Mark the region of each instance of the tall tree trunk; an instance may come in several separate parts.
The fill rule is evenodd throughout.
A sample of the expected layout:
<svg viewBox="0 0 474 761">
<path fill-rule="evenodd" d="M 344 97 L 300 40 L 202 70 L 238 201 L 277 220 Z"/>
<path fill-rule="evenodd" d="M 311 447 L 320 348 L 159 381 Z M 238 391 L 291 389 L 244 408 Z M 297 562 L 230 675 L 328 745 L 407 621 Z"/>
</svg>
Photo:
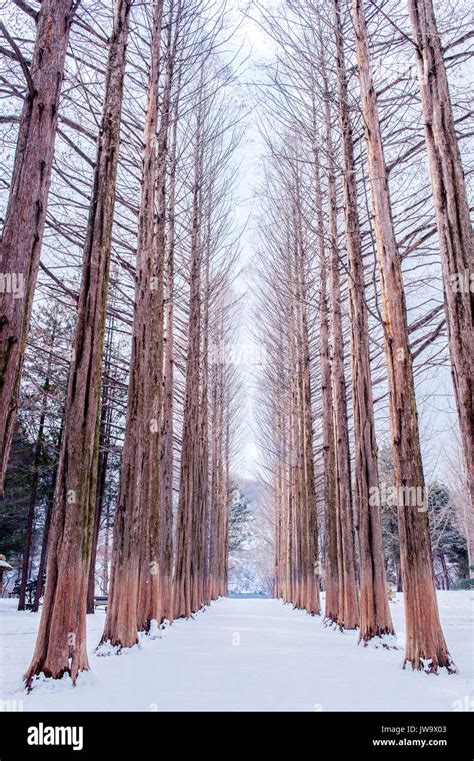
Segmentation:
<svg viewBox="0 0 474 761">
<path fill-rule="evenodd" d="M 373 86 L 363 0 L 353 0 L 353 21 L 356 35 L 359 78 L 368 156 L 368 166 L 374 216 L 374 225 L 381 286 L 389 392 L 390 416 L 395 485 L 399 493 L 398 506 L 400 553 L 403 580 L 406 626 L 406 642 L 405 663 L 410 662 L 413 668 L 436 673 L 439 666 L 454 670 L 440 624 L 434 581 L 427 508 L 413 503 L 410 495 L 424 489 L 424 477 L 420 450 L 418 422 L 411 356 L 408 341 L 405 296 L 400 260 L 393 225 L 388 184 L 375 91 Z"/>
<path fill-rule="evenodd" d="M 425 130 L 425 137 L 431 181 L 434 198 L 443 276 L 446 320 L 452 372 L 471 507 L 474 514 L 474 344 L 474 242 L 465 182 L 456 133 L 441 43 L 437 29 L 432 0 L 407 0 L 412 31 L 416 42 L 415 51 Z"/>
<path fill-rule="evenodd" d="M 151 424 L 146 454 L 146 494 L 145 507 L 148 513 L 147 518 L 143 523 L 147 553 L 141 564 L 141 586 L 144 580 L 148 592 L 143 610 L 140 600 L 143 596 L 143 586 L 140 591 L 138 615 L 140 629 L 148 630 L 153 619 L 160 624 L 164 617 L 162 586 L 166 578 L 162 568 L 163 552 L 163 543 L 169 543 L 169 537 L 162 536 L 162 529 L 171 530 L 170 522 L 162 516 L 162 480 L 155 475 L 160 473 L 162 465 L 164 394 L 164 273 L 166 251 L 167 169 L 169 128 L 171 116 L 171 94 L 179 19 L 174 19 L 174 3 L 170 2 L 167 30 L 165 75 L 159 115 L 159 126 L 157 138 L 156 179 L 156 198 L 157 216 L 155 232 L 153 270 L 152 278 L 154 283 L 148 316 L 148 345 L 145 387 L 147 391 L 147 406 L 146 419 L 156 422 L 156 432 Z"/>
<path fill-rule="evenodd" d="M 297 321 L 299 381 L 300 448 L 301 452 L 301 498 L 304 509 L 302 532 L 303 532 L 303 566 L 302 570 L 303 584 L 302 606 L 312 615 L 320 613 L 317 510 L 314 465 L 312 397 L 311 392 L 311 369 L 307 306 L 309 299 L 308 276 L 306 262 L 306 244 L 304 239 L 302 226 L 300 176 L 296 169 L 295 186 L 296 193 L 294 221 L 297 246 L 296 247 Z"/>
<path fill-rule="evenodd" d="M 210 373 L 210 475 L 209 502 L 209 541 L 206 545 L 208 572 L 206 601 L 227 595 L 228 518 L 227 511 L 229 496 L 228 451 L 228 420 L 229 412 L 226 391 L 229 379 L 229 369 L 226 365 L 223 353 L 225 349 L 224 339 L 225 335 L 224 320 L 225 298 L 220 297 L 217 308 L 218 315 L 213 334 L 215 342 Z"/>
<path fill-rule="evenodd" d="M 403 592 L 402 574 L 401 565 L 400 563 L 397 563 L 396 568 L 397 574 L 396 578 L 397 592 Z"/>
<path fill-rule="evenodd" d="M 67 672 L 75 683 L 79 671 L 88 669 L 86 642 L 86 599 L 96 496 L 101 378 L 108 280 L 116 186 L 121 114 L 129 19 L 132 0 L 120 0 L 116 5 L 108 58 L 104 107 L 98 143 L 91 202 L 85 246 L 73 356 L 69 375 L 64 430 L 60 455 L 53 513 L 44 604 L 35 651 L 25 679 L 28 686 L 39 672 L 57 679 Z"/>
<path fill-rule="evenodd" d="M 138 630 L 147 625 L 146 582 L 150 582 L 150 576 L 159 577 L 159 556 L 152 564 L 146 546 L 148 526 L 148 479 L 151 475 L 147 468 L 148 448 L 159 444 L 160 411 L 156 406 L 156 386 L 147 389 L 151 306 L 156 303 L 155 295 L 162 293 L 155 248 L 156 154 L 156 137 L 160 67 L 160 43 L 163 0 L 155 0 L 146 117 L 144 131 L 144 149 L 138 232 L 136 286 L 126 424 L 118 499 L 115 520 L 111 581 L 106 620 L 101 643 L 109 642 L 116 647 L 131 647 L 138 642 Z M 146 569 L 141 568 L 147 555 L 149 564 Z M 161 374 L 162 366 L 154 369 Z"/>
<path fill-rule="evenodd" d="M 224 408 L 225 428 L 225 432 L 223 444 L 224 454 L 223 480 L 222 491 L 222 535 L 221 539 L 222 557 L 221 584 L 220 595 L 224 597 L 228 596 L 228 565 L 229 543 L 229 515 L 230 479 L 229 475 L 230 463 L 230 412 L 229 385 L 227 381 L 225 391 Z"/>
<path fill-rule="evenodd" d="M 273 597 L 278 598 L 283 596 L 282 574 L 283 570 L 283 513 L 281 476 L 282 472 L 281 451 L 282 452 L 280 395 L 279 392 L 274 401 L 274 411 L 272 436 L 275 448 L 274 466 L 272 475 L 273 479 L 274 511 L 274 564 L 273 587 L 272 593 Z M 211 431 L 213 427 L 213 422 L 211 419 Z"/>
<path fill-rule="evenodd" d="M 332 420 L 333 401 L 330 358 L 329 353 L 329 313 L 327 293 L 327 258 L 325 250 L 325 241 L 319 154 L 318 146 L 314 143 L 313 149 L 314 157 L 316 205 L 317 246 L 319 265 L 319 337 L 322 419 L 323 481 L 325 519 L 325 542 L 326 546 L 325 561 L 325 619 L 329 622 L 337 623 L 338 615 L 339 581 L 337 536 L 337 516 L 334 435 Z"/>
<path fill-rule="evenodd" d="M 105 484 L 105 480 L 107 472 L 107 452 L 102 452 L 99 456 L 97 484 L 97 491 L 96 506 L 94 518 L 94 526 L 92 539 L 91 554 L 88 582 L 86 610 L 87 615 L 95 613 L 95 592 L 97 551 L 100 528 L 100 524 L 104 499 Z M 101 445 L 99 439 L 99 449 Z"/>
<path fill-rule="evenodd" d="M 306 579 L 305 609 L 312 614 L 320 614 L 320 597 L 319 590 L 320 580 L 318 546 L 318 531 L 316 489 L 314 467 L 313 427 L 309 339 L 308 332 L 308 322 L 306 310 L 306 289 L 304 289 L 302 303 L 302 392 L 303 454 L 303 474 L 304 494 L 307 507 L 306 524 L 305 529 L 307 537 Z"/>
<path fill-rule="evenodd" d="M 33 476 L 33 480 L 25 533 L 25 539 L 22 557 L 22 565 L 20 589 L 18 606 L 17 610 L 21 611 L 25 610 L 26 600 L 26 588 L 30 570 L 30 560 L 32 539 L 38 480 L 38 467 L 36 453 L 35 451 L 35 460 Z"/>
<path fill-rule="evenodd" d="M 173 422 L 174 400 L 174 279 L 175 221 L 177 153 L 177 130 L 179 110 L 180 75 L 178 75 L 171 133 L 168 212 L 165 306 L 164 372 L 163 387 L 163 419 L 161 444 L 162 452 L 160 469 L 161 487 L 160 495 L 161 501 L 161 601 L 163 618 L 173 621 L 173 488 L 174 474 L 173 470 L 174 428 Z M 167 92 L 163 99 L 169 112 L 176 49 L 182 5 L 179 1 L 176 15 L 174 41 L 168 52 L 167 75 Z M 172 20 L 174 5 L 172 2 L 170 12 Z M 166 124 L 166 136 L 170 125 Z"/>
<path fill-rule="evenodd" d="M 157 420 L 158 426 L 156 436 L 150 437 L 150 445 L 147 451 L 147 466 L 148 479 L 147 492 L 149 556 L 142 565 L 143 570 L 148 567 L 152 569 L 148 582 L 150 592 L 148 612 L 143 617 L 143 628 L 148 629 L 153 619 L 160 623 L 170 612 L 170 553 L 172 549 L 172 515 L 163 514 L 162 481 L 155 473 L 161 474 L 163 450 L 164 420 L 164 272 L 166 255 L 167 163 L 169 152 L 168 142 L 171 117 L 171 97 L 181 10 L 181 1 L 177 5 L 176 17 L 174 2 L 170 2 L 167 24 L 166 56 L 164 83 L 160 109 L 160 123 L 157 137 L 156 186 L 157 219 L 154 248 L 156 252 L 155 271 L 156 286 L 153 291 L 153 302 L 150 314 L 150 334 L 148 342 L 151 347 L 148 358 L 146 387 L 154 391 L 148 403 L 149 408 L 148 417 Z M 166 560 L 167 568 L 163 568 L 164 548 L 166 549 Z M 163 607 L 168 598 L 167 610 Z"/>
<path fill-rule="evenodd" d="M 210 370 L 210 434 L 211 438 L 210 451 L 210 475 L 209 514 L 208 582 L 208 600 L 217 599 L 221 593 L 222 584 L 221 573 L 221 544 L 223 533 L 223 506 L 222 502 L 224 473 L 224 437 L 225 433 L 224 402 L 225 365 L 222 361 L 224 348 L 223 300 L 219 300 L 217 324 L 213 333 L 214 337 L 213 358 Z"/>
<path fill-rule="evenodd" d="M 189 617 L 199 604 L 194 597 L 196 574 L 196 545 L 199 528 L 197 521 L 197 474 L 199 458 L 198 446 L 199 436 L 199 384 L 201 360 L 200 351 L 201 347 L 200 332 L 201 310 L 201 268 L 202 254 L 201 231 L 201 204 L 202 138 L 202 101 L 198 106 L 194 168 L 193 197 L 192 205 L 193 213 L 191 237 L 191 261 L 186 374 L 180 473 L 180 484 L 176 536 L 176 555 L 174 589 L 174 618 Z"/>
<path fill-rule="evenodd" d="M 218 422 L 218 396 L 219 390 L 218 386 L 219 374 L 219 343 L 218 332 L 216 331 L 215 353 L 211 366 L 210 380 L 211 384 L 210 403 L 210 427 L 211 431 L 210 462 L 211 471 L 210 484 L 209 556 L 209 563 L 208 596 L 211 601 L 217 598 L 217 548 L 218 538 L 217 534 L 218 522 L 218 455 L 219 451 Z"/>
<path fill-rule="evenodd" d="M 335 168 L 328 84 L 324 63 L 322 59 L 325 111 L 326 147 L 329 162 L 327 180 L 328 185 L 329 243 L 330 305 L 331 339 L 332 346 L 331 369 L 332 386 L 336 476 L 339 586 L 338 626 L 349 629 L 356 628 L 359 624 L 359 609 L 357 591 L 352 505 L 349 441 L 344 364 L 344 348 L 342 323 L 337 220 L 337 203 L 335 179 Z"/>
<path fill-rule="evenodd" d="M 449 572 L 446 561 L 446 557 L 443 551 L 439 549 L 438 556 L 441 564 L 443 581 L 444 582 L 443 586 L 445 590 L 450 590 L 450 581 Z"/>
<path fill-rule="evenodd" d="M 40 259 L 51 176 L 60 95 L 67 47 L 73 15 L 78 4 L 75 0 L 43 0 L 38 16 L 35 46 L 27 80 L 27 92 L 21 116 L 9 198 L 0 245 L 0 254 L 2 287 L 0 293 L 0 494 L 3 494 L 3 485 L 11 444 L 16 416 L 18 392 Z"/>
<path fill-rule="evenodd" d="M 87 614 L 93 614 L 95 610 L 94 602 L 95 594 L 96 567 L 97 550 L 104 499 L 108 459 L 108 450 L 112 409 L 109 403 L 109 381 L 104 385 L 101 406 L 101 410 L 99 430 L 99 453 L 97 475 L 97 491 L 94 520 L 94 525 L 92 542 L 87 595 L 87 605 L 86 610 Z M 106 352 L 106 360 L 104 365 L 106 378 L 108 376 L 109 368 L 111 344 L 110 337 Z"/>
<path fill-rule="evenodd" d="M 300 437 L 298 410 L 298 376 L 296 339 L 297 341 L 297 330 L 295 322 L 296 305 L 294 292 L 290 296 L 290 310 L 288 328 L 288 351 L 290 375 L 289 384 L 289 453 L 288 472 L 292 543 L 292 549 L 290 557 L 290 601 L 298 608 L 302 607 L 300 599 L 301 581 L 302 549 L 301 545 L 302 535 L 301 528 L 302 512 L 304 508 L 299 491 L 301 475 L 301 462 Z M 294 251 L 288 258 L 288 266 L 289 282 L 295 284 L 294 261 Z"/>
<path fill-rule="evenodd" d="M 377 450 L 376 444 L 370 364 L 368 318 L 365 297 L 365 284 L 359 219 L 357 203 L 357 186 L 345 67 L 340 4 L 339 0 L 333 0 L 338 90 L 338 104 L 342 141 L 345 236 L 348 255 L 348 278 L 350 313 L 352 390 L 355 460 L 355 502 L 360 552 L 360 640 L 365 641 L 394 631 L 390 613 L 384 563 L 380 509 L 371 497 L 378 489 Z"/>
<path fill-rule="evenodd" d="M 469 573 L 470 578 L 474 578 L 474 514 L 471 510 L 467 500 L 462 500 L 460 513 L 466 539 L 468 557 Z"/>
<path fill-rule="evenodd" d="M 198 530 L 199 552 L 198 585 L 198 597 L 201 604 L 208 604 L 209 600 L 208 589 L 209 567 L 209 360 L 208 356 L 209 348 L 209 301 L 211 296 L 210 287 L 210 276 L 209 272 L 210 264 L 211 216 L 208 212 L 207 239 L 204 249 L 204 277 L 203 290 L 202 345 L 201 350 L 202 362 L 200 392 L 199 449 L 198 501 Z M 212 196 L 210 192 L 209 206 L 212 207 Z"/>
<path fill-rule="evenodd" d="M 165 318 L 164 366 L 163 413 L 162 442 L 162 451 L 160 471 L 161 485 L 161 559 L 160 563 L 161 571 L 161 594 L 162 614 L 165 619 L 172 620 L 172 586 L 173 552 L 173 439 L 174 430 L 173 421 L 174 397 L 174 338 L 173 334 L 174 308 L 174 178 L 170 182 L 170 215 L 173 215 L 173 222 L 170 221 L 166 274 L 166 286 L 165 297 L 166 301 Z"/>
<path fill-rule="evenodd" d="M 109 590 L 109 559 L 110 537 L 110 505 L 107 501 L 105 516 L 104 539 L 104 545 L 103 562 L 101 588 L 102 594 L 107 595 Z"/>
</svg>

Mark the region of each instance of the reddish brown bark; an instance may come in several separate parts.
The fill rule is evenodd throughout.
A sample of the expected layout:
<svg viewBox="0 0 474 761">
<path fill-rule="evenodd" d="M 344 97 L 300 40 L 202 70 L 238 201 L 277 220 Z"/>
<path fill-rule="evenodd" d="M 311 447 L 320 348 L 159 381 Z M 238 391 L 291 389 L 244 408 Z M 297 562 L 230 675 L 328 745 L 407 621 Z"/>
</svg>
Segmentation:
<svg viewBox="0 0 474 761">
<path fill-rule="evenodd" d="M 413 35 L 416 43 L 415 51 L 425 131 L 425 138 L 435 207 L 443 277 L 446 318 L 454 390 L 456 399 L 471 509 L 474 513 L 474 326 L 474 242 L 465 182 L 454 121 L 441 43 L 431 0 L 408 0 L 408 7 Z"/>
<path fill-rule="evenodd" d="M 359 624 L 359 610 L 356 575 L 350 464 L 350 459 L 344 362 L 344 348 L 341 309 L 341 298 L 337 220 L 337 204 L 335 178 L 335 167 L 328 85 L 324 62 L 322 58 L 325 112 L 326 146 L 329 164 L 327 176 L 328 196 L 329 259 L 330 293 L 329 300 L 331 335 L 331 379 L 332 385 L 337 506 L 336 518 L 338 557 L 338 626 L 349 629 L 356 628 Z"/>
<path fill-rule="evenodd" d="M 206 536 L 204 536 L 204 549 L 207 554 L 207 590 L 204 603 L 227 594 L 228 519 L 230 497 L 229 480 L 229 443 L 230 439 L 229 422 L 231 414 L 229 399 L 232 381 L 232 365 L 227 364 L 227 357 L 225 353 L 226 309 L 226 289 L 219 295 L 210 336 L 213 346 L 208 371 L 209 456 L 208 517 Z"/>
<path fill-rule="evenodd" d="M 218 598 L 223 592 L 223 586 L 221 562 L 221 544 L 223 533 L 224 512 L 226 508 L 226 504 L 223 498 L 225 494 L 224 444 L 225 426 L 224 393 L 225 367 L 220 360 L 219 351 L 223 343 L 223 327 L 220 319 L 213 336 L 217 350 L 214 355 L 210 370 L 210 403 L 209 407 L 211 436 L 210 451 L 210 491 L 209 547 L 208 598 L 212 600 Z"/>
<path fill-rule="evenodd" d="M 333 0 L 338 88 L 338 106 L 342 137 L 344 208 L 344 217 L 349 276 L 348 275 L 350 313 L 352 394 L 355 460 L 354 473 L 356 514 L 358 523 L 360 580 L 360 640 L 366 641 L 372 637 L 394 632 L 389 606 L 384 561 L 380 508 L 369 500 L 378 487 L 377 452 L 375 432 L 369 346 L 369 335 L 360 229 L 357 201 L 357 189 L 352 130 L 350 119 L 339 0 Z"/>
<path fill-rule="evenodd" d="M 283 450 L 282 431 L 282 417 L 279 398 L 275 399 L 274 423 L 272 434 L 276 455 L 274 459 L 273 479 L 274 501 L 275 506 L 274 529 L 274 565 L 273 588 L 273 597 L 277 598 L 284 597 L 284 543 L 285 539 L 284 528 L 283 489 L 284 467 L 281 456 Z"/>
<path fill-rule="evenodd" d="M 444 638 L 439 617 L 433 573 L 428 517 L 425 507 L 413 504 L 407 495 L 424 487 L 424 477 L 420 451 L 418 423 L 411 354 L 409 349 L 404 288 L 399 255 L 393 225 L 389 192 L 376 97 L 371 74 L 369 48 L 363 0 L 353 0 L 353 19 L 356 35 L 359 78 L 368 156 L 368 166 L 374 217 L 374 224 L 382 297 L 382 303 L 385 332 L 385 349 L 388 374 L 394 481 L 400 495 L 398 509 L 400 549 L 406 622 L 406 642 L 405 663 L 411 663 L 413 668 L 434 672 L 440 667 L 454 669 Z"/>
<path fill-rule="evenodd" d="M 329 622 L 338 622 L 339 580 L 337 536 L 337 514 L 335 468 L 334 433 L 332 419 L 333 402 L 330 358 L 329 353 L 329 311 L 327 295 L 327 256 L 325 250 L 325 242 L 319 152 L 318 147 L 315 142 L 313 147 L 315 174 L 317 245 L 319 268 L 319 355 L 321 386 L 323 470 L 323 483 L 325 519 L 325 619 Z"/>
<path fill-rule="evenodd" d="M 202 226 L 203 118 L 202 91 L 197 109 L 192 197 L 191 252 L 191 266 L 189 278 L 189 299 L 187 337 L 187 354 L 180 471 L 180 479 L 176 536 L 176 558 L 175 562 L 173 618 L 188 617 L 201 606 L 203 600 L 199 598 L 198 590 L 202 588 L 202 566 L 199 562 L 201 538 L 201 513 L 199 503 L 200 453 L 200 382 L 202 362 L 201 350 L 202 294 L 202 265 L 203 259 Z M 203 81 L 203 73 L 201 73 L 201 88 Z"/>
<path fill-rule="evenodd" d="M 174 2 L 170 2 L 167 24 L 167 39 L 165 45 L 164 83 L 160 101 L 156 164 L 156 198 L 157 216 L 154 237 L 154 252 L 152 277 L 153 285 L 150 302 L 147 312 L 147 343 L 149 347 L 147 354 L 145 388 L 147 392 L 147 403 L 146 419 L 156 422 L 157 430 L 153 431 L 151 425 L 145 452 L 147 487 L 145 506 L 148 515 L 143 519 L 145 554 L 141 567 L 141 586 L 138 610 L 139 628 L 148 630 L 152 621 L 161 622 L 165 616 L 162 599 L 170 594 L 169 561 L 167 570 L 162 567 L 163 548 L 170 545 L 172 538 L 162 534 L 162 530 L 171 531 L 172 527 L 168 516 L 162 514 L 163 503 L 161 495 L 162 482 L 158 475 L 162 466 L 164 417 L 164 304 L 164 273 L 166 250 L 167 164 L 169 149 L 168 145 L 171 116 L 171 94 L 181 11 L 181 3 L 177 3 L 176 18 Z M 167 592 L 163 590 L 163 582 L 168 586 Z"/>
<path fill-rule="evenodd" d="M 297 259 L 298 301 L 298 329 L 300 390 L 299 414 L 300 418 L 301 476 L 301 496 L 304 508 L 302 532 L 304 537 L 303 550 L 303 566 L 302 570 L 303 584 L 302 605 L 311 614 L 320 614 L 318 539 L 317 509 L 314 464 L 312 395 L 311 390 L 311 369 L 307 306 L 309 299 L 308 276 L 304 243 L 303 239 L 301 213 L 295 221 L 299 247 Z M 301 204 L 299 179 L 296 184 L 296 200 L 299 208 Z"/>
<path fill-rule="evenodd" d="M 67 672 L 75 683 L 79 671 L 88 669 L 86 642 L 86 600 L 96 495 L 101 377 L 108 279 L 115 198 L 126 47 L 131 0 L 120 0 L 116 6 L 108 59 L 104 108 L 99 136 L 79 298 L 73 356 L 69 375 L 64 428 L 59 462 L 52 521 L 44 604 L 34 655 L 25 677 L 28 687 L 39 672 L 57 679 Z"/>
<path fill-rule="evenodd" d="M 161 588 L 162 614 L 165 619 L 172 620 L 172 580 L 173 558 L 173 450 L 174 367 L 173 350 L 174 342 L 173 338 L 174 268 L 174 219 L 170 221 L 169 240 L 166 273 L 165 311 L 164 368 L 162 451 L 160 470 L 161 486 L 161 570 L 162 577 Z M 170 183 L 170 213 L 174 216 L 174 181 L 173 174 Z"/>
<path fill-rule="evenodd" d="M 275 509 L 275 567 L 274 594 L 295 606 L 314 614 L 320 611 L 319 590 L 318 535 L 314 465 L 310 354 L 308 329 L 309 277 L 302 213 L 301 180 L 297 153 L 291 168 L 291 193 L 289 201 L 290 212 L 285 231 L 288 245 L 280 251 L 281 261 L 280 265 L 285 278 L 284 290 L 276 290 L 277 303 L 275 312 L 271 311 L 271 319 L 277 340 L 274 348 L 277 367 L 275 379 L 275 399 L 271 404 L 275 421 L 271 428 L 272 443 L 275 448 L 273 483 L 273 494 Z"/>
<path fill-rule="evenodd" d="M 298 387 L 295 314 L 295 300 L 291 297 L 287 337 L 288 345 L 289 379 L 288 438 L 288 493 L 290 546 L 289 559 L 289 572 L 290 580 L 288 600 L 298 608 L 302 607 L 300 599 L 301 583 L 301 557 L 302 547 L 300 486 L 301 480 L 301 459 L 297 410 L 298 406 Z M 293 257 L 289 256 L 287 265 L 290 283 L 294 283 Z"/>
<path fill-rule="evenodd" d="M 41 252 L 52 166 L 58 114 L 58 107 L 70 29 L 75 8 L 79 4 L 72 0 L 43 0 L 38 17 L 35 45 L 27 83 L 28 89 L 21 115 L 9 198 L 0 246 L 2 289 L 0 296 L 0 493 L 3 493 L 3 483 L 9 455 L 16 416 L 18 391 Z M 8 278 L 15 279 L 16 288 L 8 285 Z"/>
<path fill-rule="evenodd" d="M 165 322 L 163 400 L 162 451 L 160 467 L 161 489 L 160 493 L 161 503 L 161 605 L 163 618 L 173 621 L 172 591 L 173 575 L 173 446 L 174 427 L 173 422 L 174 398 L 174 269 L 175 223 L 177 129 L 178 124 L 180 79 L 178 75 L 171 133 L 169 189 L 168 193 L 168 218 L 164 316 Z M 173 42 L 168 39 L 167 72 L 167 85 L 163 100 L 168 113 L 170 108 L 171 86 L 173 79 L 174 63 L 182 6 L 180 1 L 177 6 Z M 165 133 L 166 137 L 169 130 L 169 115 Z M 171 3 L 170 13 L 172 18 L 174 3 Z"/>
<path fill-rule="evenodd" d="M 208 215 L 207 238 L 204 254 L 204 277 L 202 298 L 203 302 L 202 329 L 202 342 L 201 351 L 202 361 L 199 397 L 199 457 L 197 479 L 198 492 L 197 529 L 196 539 L 197 571 L 197 586 L 196 595 L 198 600 L 203 604 L 208 604 L 210 600 L 208 592 L 209 588 L 209 416 L 209 356 L 209 302 L 211 297 L 209 272 L 210 262 L 211 222 L 211 214 Z"/>
<path fill-rule="evenodd" d="M 158 406 L 158 385 L 161 381 L 162 366 L 152 367 L 150 338 L 158 336 L 160 312 L 153 317 L 150 310 L 162 296 L 163 277 L 155 246 L 156 158 L 156 133 L 158 113 L 158 91 L 160 71 L 160 41 L 163 0 L 156 0 L 154 11 L 147 107 L 144 131 L 144 150 L 138 233 L 136 287 L 126 426 L 123 450 L 118 502 L 114 525 L 114 537 L 111 582 L 107 615 L 101 642 L 108 642 L 117 647 L 132 647 L 138 640 L 138 631 L 148 627 L 153 617 L 157 616 L 159 568 L 159 516 L 152 515 L 150 524 L 149 497 L 153 475 L 149 466 L 160 456 L 161 406 Z"/>
<path fill-rule="evenodd" d="M 311 383 L 309 339 L 306 309 L 306 290 L 304 290 L 302 301 L 302 385 L 301 396 L 302 400 L 303 454 L 303 468 L 302 477 L 306 510 L 304 530 L 306 534 L 305 583 L 304 607 L 310 614 L 320 614 L 320 584 L 316 490 L 314 466 L 313 427 Z"/>
</svg>

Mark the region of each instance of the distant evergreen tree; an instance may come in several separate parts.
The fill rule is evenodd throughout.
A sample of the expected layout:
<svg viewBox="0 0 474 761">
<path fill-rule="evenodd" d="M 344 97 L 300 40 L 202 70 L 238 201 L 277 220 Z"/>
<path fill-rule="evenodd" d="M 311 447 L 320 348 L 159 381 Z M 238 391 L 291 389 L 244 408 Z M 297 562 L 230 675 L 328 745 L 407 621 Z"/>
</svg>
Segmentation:
<svg viewBox="0 0 474 761">
<path fill-rule="evenodd" d="M 466 538 L 456 524 L 456 515 L 448 487 L 439 483 L 434 483 L 429 486 L 428 497 L 428 509 L 430 521 L 431 540 L 432 544 L 437 584 L 443 588 L 450 589 L 455 579 L 467 577 L 469 570 Z"/>
<path fill-rule="evenodd" d="M 469 574 L 467 547 L 465 535 L 458 523 L 458 517 L 455 504 L 448 487 L 444 484 L 436 482 L 428 485 L 428 509 L 435 575 L 437 587 L 442 589 L 461 588 L 469 588 L 469 584 L 459 587 L 457 582 L 467 578 Z M 399 540 L 398 529 L 397 506 L 395 501 L 387 501 L 381 501 L 384 550 L 389 581 L 397 586 L 398 591 L 402 591 L 401 586 Z M 386 486 L 385 493 L 390 494 L 390 489 L 393 485 L 391 453 L 385 448 L 381 448 L 379 455 L 379 478 L 381 486 Z"/>
<path fill-rule="evenodd" d="M 229 552 L 235 552 L 241 549 L 248 535 L 248 523 L 251 515 L 250 504 L 250 500 L 239 488 L 235 487 L 230 490 L 229 521 Z"/>
<path fill-rule="evenodd" d="M 24 544 L 30 497 L 34 454 L 34 444 L 29 440 L 23 427 L 17 423 L 13 441 L 5 483 L 4 497 L 0 501 L 0 530 L 1 542 L 0 551 L 7 556 L 11 565 L 16 568 L 20 563 Z"/>
</svg>

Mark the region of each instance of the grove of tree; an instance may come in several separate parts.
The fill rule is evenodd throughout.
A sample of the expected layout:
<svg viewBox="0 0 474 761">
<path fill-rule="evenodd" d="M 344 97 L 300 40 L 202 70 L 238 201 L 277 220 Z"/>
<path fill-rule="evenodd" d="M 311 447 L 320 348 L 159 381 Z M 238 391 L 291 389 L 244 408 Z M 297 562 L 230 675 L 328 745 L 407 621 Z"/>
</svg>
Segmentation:
<svg viewBox="0 0 474 761">
<path fill-rule="evenodd" d="M 393 645 L 388 586 L 403 590 L 406 630 L 404 664 L 427 672 L 456 671 L 438 612 L 436 589 L 450 590 L 471 574 L 474 563 L 474 334 L 474 247 L 470 213 L 472 103 L 464 71 L 473 58 L 467 3 L 426 0 L 253 0 L 2 0 L 0 29 L 1 237 L 0 251 L 0 550 L 18 570 L 19 609 L 42 610 L 36 645 L 24 682 L 30 690 L 37 676 L 76 678 L 89 667 L 85 624 L 98 593 L 107 599 L 107 613 L 99 650 L 128 648 L 167 622 L 189 617 L 228 592 L 229 570 L 240 553 L 253 563 L 262 589 L 338 629 L 357 629 L 364 645 L 375 637 Z M 425 452 L 437 436 L 437 416 L 419 414 L 441 377 L 446 380 L 457 450 L 440 478 L 427 470 Z M 241 159 L 258 143 L 264 147 L 255 164 L 258 204 L 253 216 L 257 242 L 249 255 L 245 222 L 238 214 L 242 184 Z M 257 484 L 238 477 L 247 396 L 254 398 L 256 439 L 262 455 Z M 247 23 L 265 38 L 265 52 L 255 64 L 236 41 Z M 243 333 L 249 333 L 265 359 L 250 371 L 234 359 Z"/>
</svg>

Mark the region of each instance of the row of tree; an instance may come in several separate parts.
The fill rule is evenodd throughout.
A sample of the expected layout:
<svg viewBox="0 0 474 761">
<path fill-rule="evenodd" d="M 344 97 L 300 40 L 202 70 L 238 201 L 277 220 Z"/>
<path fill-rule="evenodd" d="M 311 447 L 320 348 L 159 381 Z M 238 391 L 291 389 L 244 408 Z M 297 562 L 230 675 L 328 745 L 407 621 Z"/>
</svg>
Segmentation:
<svg viewBox="0 0 474 761">
<path fill-rule="evenodd" d="M 24 97 L 21 114 L 7 113 L 2 120 L 15 152 L 1 246 L 3 278 L 16 274 L 23 284 L 22 296 L 5 287 L 1 295 L 1 369 L 2 483 L 9 458 L 22 379 L 20 421 L 34 419 L 37 444 L 32 457 L 51 452 L 49 436 L 56 436 L 47 505 L 31 494 L 27 538 L 41 512 L 47 565 L 43 610 L 34 654 L 25 678 L 28 686 L 39 673 L 58 678 L 87 669 L 86 609 L 93 610 L 95 561 L 101 528 L 106 527 L 107 554 L 111 521 L 109 488 L 117 490 L 107 614 L 102 641 L 123 648 L 137 643 L 139 633 L 193 612 L 227 590 L 229 464 L 234 440 L 238 382 L 224 348 L 233 342 L 232 319 L 236 303 L 231 281 L 239 246 L 232 228 L 232 196 L 235 172 L 229 162 L 240 138 L 240 108 L 232 93 L 232 69 L 219 52 L 226 39 L 225 4 L 156 0 L 145 4 L 116 0 L 112 15 L 108 2 L 43 0 L 38 7 L 21 2 L 1 30 L 9 107 Z M 26 584 L 32 553 L 28 538 L 23 550 L 22 585 Z M 58 362 L 70 315 L 75 327 L 64 358 Z M 33 418 L 23 403 L 33 387 L 36 397 Z M 58 329 L 46 328 L 45 309 L 54 314 Z M 36 344 L 32 326 L 38 323 L 46 332 Z M 38 468 L 38 473 L 42 484 L 47 468 Z M 62 367 L 62 382 L 52 384 Z"/>
<path fill-rule="evenodd" d="M 414 376 L 429 372 L 447 341 L 464 463 L 462 476 L 468 544 L 472 553 L 473 478 L 472 427 L 473 340 L 472 291 L 462 276 L 473 272 L 473 239 L 459 144 L 462 124 L 471 111 L 459 87 L 454 115 L 445 68 L 468 59 L 466 19 L 452 11 L 448 14 L 450 41 L 442 47 L 431 0 L 408 0 L 407 4 L 333 0 L 329 3 L 293 3 L 273 15 L 259 4 L 264 24 L 277 49 L 277 64 L 267 66 L 260 93 L 268 114 L 262 127 L 270 157 L 264 188 L 267 200 L 261 249 L 259 313 L 264 317 L 260 334 L 268 357 L 260 389 L 266 404 L 261 418 L 275 512 L 275 594 L 312 613 L 319 613 L 319 580 L 324 575 L 326 619 L 344 629 L 359 628 L 361 641 L 393 632 L 388 596 L 382 522 L 384 479 L 377 460 L 376 417 L 391 431 L 390 481 L 398 514 L 397 536 L 406 618 L 406 663 L 429 672 L 455 669 L 444 638 L 438 612 Z M 324 515 L 319 551 L 315 521 L 316 504 Z M 407 282 L 410 271 L 423 269 L 414 283 Z M 433 306 L 433 289 L 445 296 Z M 374 389 L 378 382 L 386 387 L 377 398 Z"/>
</svg>

